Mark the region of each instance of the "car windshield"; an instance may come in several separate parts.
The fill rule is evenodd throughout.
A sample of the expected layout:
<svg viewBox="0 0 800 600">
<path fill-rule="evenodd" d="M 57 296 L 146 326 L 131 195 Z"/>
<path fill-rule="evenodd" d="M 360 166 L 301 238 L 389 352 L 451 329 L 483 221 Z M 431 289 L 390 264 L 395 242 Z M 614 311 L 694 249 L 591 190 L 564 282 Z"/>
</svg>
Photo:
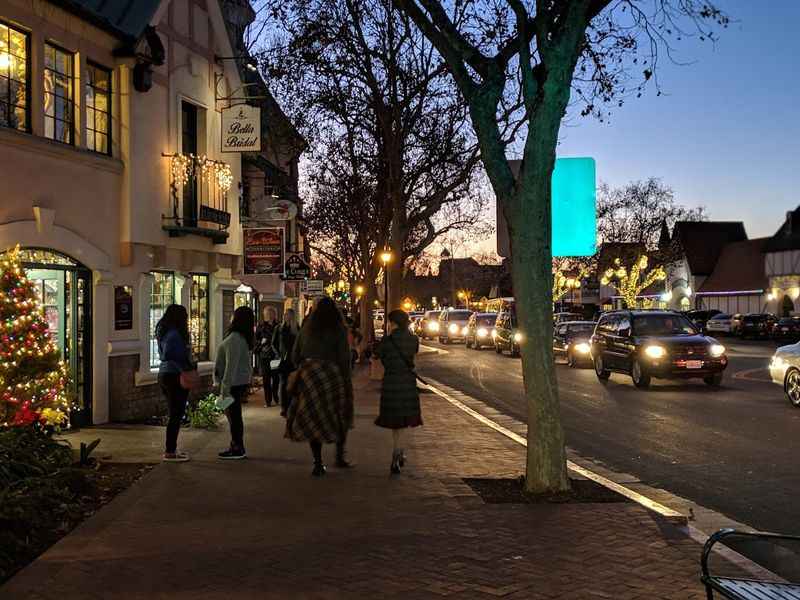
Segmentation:
<svg viewBox="0 0 800 600">
<path fill-rule="evenodd" d="M 749 316 L 745 316 L 743 320 L 746 322 L 759 322 L 763 321 L 767 318 L 766 317 L 762 315 L 747 315 Z"/>
<path fill-rule="evenodd" d="M 725 314 L 719 314 L 709 319 L 712 320 L 716 321 L 723 320 L 727 320 L 731 318 L 731 315 Z"/>
<path fill-rule="evenodd" d="M 491 326 L 495 324 L 497 317 L 495 314 L 490 316 L 486 316 L 478 318 L 477 321 L 480 325 Z"/>
<path fill-rule="evenodd" d="M 471 315 L 471 311 L 461 310 L 455 310 L 449 312 L 449 320 L 454 321 L 464 321 L 468 320 Z"/>
<path fill-rule="evenodd" d="M 568 333 L 573 334 L 584 333 L 588 333 L 593 332 L 595 327 L 594 323 L 579 323 L 577 324 L 569 325 L 568 329 Z"/>
<path fill-rule="evenodd" d="M 695 328 L 686 317 L 676 314 L 654 314 L 650 315 L 636 315 L 633 319 L 633 330 L 636 335 L 695 335 L 697 332 Z"/>
<path fill-rule="evenodd" d="M 439 311 L 427 311 L 424 316 L 424 318 L 429 319 L 433 319 L 438 317 L 439 313 Z"/>
</svg>

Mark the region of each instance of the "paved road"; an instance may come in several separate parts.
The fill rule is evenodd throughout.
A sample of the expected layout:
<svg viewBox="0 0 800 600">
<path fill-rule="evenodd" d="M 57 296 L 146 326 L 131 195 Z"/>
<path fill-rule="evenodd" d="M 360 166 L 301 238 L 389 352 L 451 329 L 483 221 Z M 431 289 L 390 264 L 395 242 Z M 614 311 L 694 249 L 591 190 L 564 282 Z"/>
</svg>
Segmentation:
<svg viewBox="0 0 800 600">
<path fill-rule="evenodd" d="M 573 370 L 562 364 L 557 366 L 567 444 L 583 455 L 604 462 L 615 470 L 634 474 L 646 484 L 661 487 L 759 529 L 800 534 L 800 510 L 796 499 L 800 492 L 800 410 L 793 408 L 784 398 L 780 387 L 769 383 L 766 369 L 773 347 L 765 343 L 729 343 L 731 361 L 721 388 L 715 391 L 701 381 L 677 382 L 655 381 L 648 391 L 637 390 L 627 376 L 614 374 L 606 385 L 599 382 L 591 369 Z M 446 346 L 447 354 L 424 354 L 419 361 L 420 373 L 467 393 L 520 420 L 526 420 L 520 360 L 496 354 L 492 349 L 473 351 L 460 346 Z M 440 348 L 436 342 L 425 343 Z"/>
</svg>

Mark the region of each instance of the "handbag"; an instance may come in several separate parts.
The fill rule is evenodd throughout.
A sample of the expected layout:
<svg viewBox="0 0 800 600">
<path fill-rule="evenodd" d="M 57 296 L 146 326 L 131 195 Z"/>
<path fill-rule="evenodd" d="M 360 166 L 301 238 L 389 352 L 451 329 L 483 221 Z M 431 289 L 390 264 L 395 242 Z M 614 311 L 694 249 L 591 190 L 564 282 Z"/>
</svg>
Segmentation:
<svg viewBox="0 0 800 600">
<path fill-rule="evenodd" d="M 224 411 L 234 403 L 234 398 L 230 394 L 226 395 L 220 393 L 217 397 L 215 401 L 215 407 L 219 410 Z"/>
<path fill-rule="evenodd" d="M 415 376 L 415 378 L 425 385 L 429 385 L 424 379 L 417 374 L 412 364 L 402 352 L 397 344 L 393 338 L 390 335 L 385 338 L 390 342 L 397 352 L 410 372 Z"/>
<path fill-rule="evenodd" d="M 270 370 L 274 371 L 278 371 L 281 367 L 282 361 L 279 357 L 278 359 L 273 359 L 269 361 Z"/>
<path fill-rule="evenodd" d="M 199 387 L 201 383 L 200 377 L 196 369 L 189 371 L 184 371 L 180 373 L 179 380 L 180 386 L 184 389 L 189 390 L 193 390 Z"/>
</svg>

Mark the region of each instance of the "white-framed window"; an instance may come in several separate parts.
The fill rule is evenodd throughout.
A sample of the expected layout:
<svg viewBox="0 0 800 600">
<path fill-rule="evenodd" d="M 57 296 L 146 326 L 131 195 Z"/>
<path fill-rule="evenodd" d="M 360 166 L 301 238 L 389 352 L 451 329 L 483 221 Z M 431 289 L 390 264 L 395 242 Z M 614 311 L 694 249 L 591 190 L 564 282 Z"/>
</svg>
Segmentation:
<svg viewBox="0 0 800 600">
<path fill-rule="evenodd" d="M 151 273 L 153 279 L 150 297 L 149 312 L 149 351 L 150 369 L 158 368 L 160 363 L 158 347 L 158 342 L 155 335 L 157 323 L 161 318 L 169 305 L 175 303 L 175 275 L 171 272 L 155 271 Z"/>
</svg>

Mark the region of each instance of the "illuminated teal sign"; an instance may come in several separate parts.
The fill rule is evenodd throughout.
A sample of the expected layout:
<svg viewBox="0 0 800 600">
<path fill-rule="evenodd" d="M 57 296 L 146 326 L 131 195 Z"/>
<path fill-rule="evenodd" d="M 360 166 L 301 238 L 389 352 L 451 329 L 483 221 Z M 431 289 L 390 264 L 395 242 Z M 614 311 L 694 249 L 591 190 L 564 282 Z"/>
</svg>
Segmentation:
<svg viewBox="0 0 800 600">
<path fill-rule="evenodd" d="M 594 158 L 558 158 L 552 176 L 552 256 L 590 256 L 596 253 L 596 170 Z"/>
<path fill-rule="evenodd" d="M 556 162 L 552 178 L 552 256 L 590 256 L 595 254 L 596 248 L 596 170 L 594 158 L 558 158 Z M 510 256 L 510 248 L 507 225 L 499 202 L 497 202 L 497 251 L 500 256 L 506 257 Z M 520 161 L 513 160 L 508 163 L 516 177 L 520 167 Z"/>
</svg>

